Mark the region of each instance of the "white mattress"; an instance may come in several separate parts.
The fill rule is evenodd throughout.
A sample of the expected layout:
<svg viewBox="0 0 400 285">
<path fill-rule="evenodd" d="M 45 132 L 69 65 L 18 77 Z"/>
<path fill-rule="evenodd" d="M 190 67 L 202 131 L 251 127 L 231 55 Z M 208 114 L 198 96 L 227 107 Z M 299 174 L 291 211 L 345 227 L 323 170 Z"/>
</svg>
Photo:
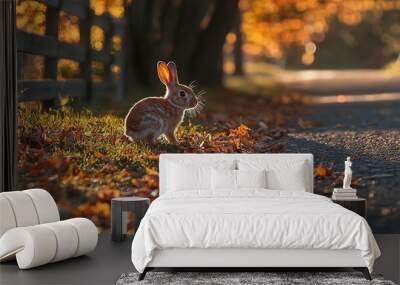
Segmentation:
<svg viewBox="0 0 400 285">
<path fill-rule="evenodd" d="M 134 238 L 132 246 L 132 262 L 138 271 L 142 272 L 152 259 L 156 250 L 175 248 L 196 248 L 200 249 L 213 248 L 282 249 L 310 249 L 359 250 L 367 267 L 372 271 L 374 260 L 381 254 L 366 220 L 354 213 L 334 203 L 326 197 L 305 192 L 293 191 L 279 191 L 252 189 L 247 191 L 241 190 L 219 197 L 205 195 L 200 197 L 197 191 L 174 192 L 166 193 L 154 201 L 142 221 Z"/>
</svg>

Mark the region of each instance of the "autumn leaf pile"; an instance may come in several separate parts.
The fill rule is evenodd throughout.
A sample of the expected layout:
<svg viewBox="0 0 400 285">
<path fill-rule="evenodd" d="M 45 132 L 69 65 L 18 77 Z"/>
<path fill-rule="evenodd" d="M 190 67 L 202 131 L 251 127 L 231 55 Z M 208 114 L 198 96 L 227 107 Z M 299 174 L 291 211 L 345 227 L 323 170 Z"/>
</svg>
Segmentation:
<svg viewBox="0 0 400 285">
<path fill-rule="evenodd" d="M 40 187 L 50 191 L 57 202 L 63 217 L 84 216 L 91 218 L 101 229 L 109 229 L 110 207 L 110 199 L 115 197 L 136 195 L 153 199 L 158 196 L 158 162 L 159 154 L 165 152 L 194 152 L 198 153 L 215 152 L 284 152 L 285 146 L 275 142 L 289 132 L 285 126 L 299 110 L 298 100 L 294 97 L 282 96 L 271 98 L 247 95 L 243 97 L 233 94 L 210 98 L 207 107 L 195 121 L 188 118 L 176 133 L 180 142 L 179 146 L 170 145 L 162 141 L 154 146 L 131 143 L 123 135 L 123 117 L 106 114 L 94 114 L 88 111 L 75 111 L 69 109 L 53 110 L 45 113 L 35 106 L 21 104 L 19 109 L 18 146 L 18 161 L 19 167 L 18 188 L 22 189 Z M 226 96 L 230 96 L 228 106 L 226 102 Z"/>
</svg>

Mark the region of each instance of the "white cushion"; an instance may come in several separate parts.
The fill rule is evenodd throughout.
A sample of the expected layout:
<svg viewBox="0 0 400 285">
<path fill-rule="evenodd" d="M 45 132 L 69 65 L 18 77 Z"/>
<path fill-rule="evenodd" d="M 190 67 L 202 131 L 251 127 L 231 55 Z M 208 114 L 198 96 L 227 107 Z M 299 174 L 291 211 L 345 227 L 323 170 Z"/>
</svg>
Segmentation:
<svg viewBox="0 0 400 285">
<path fill-rule="evenodd" d="M 232 191 L 244 188 L 255 188 L 259 189 L 262 188 L 266 188 L 267 184 L 266 177 L 266 170 L 238 170 L 222 169 L 218 169 L 212 168 L 211 172 L 212 190 L 225 190 Z"/>
<path fill-rule="evenodd" d="M 217 190 L 222 189 L 231 191 L 237 189 L 236 174 L 236 170 L 226 169 L 218 169 L 212 168 L 211 172 L 212 182 L 212 187 L 211 185 L 212 190 Z"/>
<path fill-rule="evenodd" d="M 30 190 L 4 192 L 0 193 L 0 211 L 1 215 L 0 228 L 0 236 L 10 229 L 15 227 L 28 226 L 44 223 L 54 222 L 60 220 L 58 209 L 54 200 L 48 192 L 42 189 L 28 189 Z"/>
<path fill-rule="evenodd" d="M 83 218 L 76 218 L 59 222 L 59 213 L 55 202 L 51 195 L 46 191 L 42 189 L 29 189 L 31 190 L 6 192 L 0 193 L 0 261 L 4 261 L 16 258 L 20 269 L 26 269 L 42 265 L 50 262 L 54 262 L 85 254 L 93 250 L 97 244 L 98 235 L 96 226 L 90 220 Z"/>
<path fill-rule="evenodd" d="M 168 162 L 167 169 L 168 173 L 167 188 L 171 191 L 177 191 L 194 190 L 192 189 L 201 190 L 209 190 L 212 188 L 211 181 L 211 168 L 220 169 L 235 169 L 235 161 L 223 161 L 225 160 L 217 161 L 207 161 L 192 163 L 189 161 L 181 161 L 177 160 Z"/>
<path fill-rule="evenodd" d="M 76 218 L 68 220 L 47 224 L 43 224 L 26 227 L 20 227 L 14 228 L 6 232 L 0 239 L 0 261 L 8 260 L 12 257 L 16 256 L 17 262 L 20 269 L 26 269 L 36 267 L 47 263 L 60 261 L 65 259 L 82 255 L 91 251 L 96 247 L 98 239 L 98 235 L 96 227 L 90 220 L 82 218 Z"/>
<path fill-rule="evenodd" d="M 74 227 L 77 232 L 78 236 L 78 247 L 74 255 L 74 257 L 82 255 L 92 251 L 96 248 L 97 243 L 98 239 L 98 232 L 96 227 L 92 221 L 88 219 L 84 218 L 74 218 L 63 221 L 70 224 Z"/>
<path fill-rule="evenodd" d="M 0 260 L 6 259 L 7 260 L 12 257 L 16 257 L 18 265 L 20 269 L 26 269 L 45 264 L 51 262 L 51 261 L 55 255 L 57 248 L 57 242 L 53 232 L 48 228 L 41 225 L 35 225 L 37 226 L 21 227 L 17 227 L 6 232 L 0 239 Z"/>
<path fill-rule="evenodd" d="M 0 195 L 0 237 L 6 232 L 11 229 L 16 227 L 16 220 L 10 202 L 4 196 Z"/>
<path fill-rule="evenodd" d="M 29 195 L 33 202 L 39 220 L 39 224 L 55 222 L 60 220 L 59 212 L 56 204 L 50 193 L 45 190 L 41 189 L 30 189 L 22 191 L 22 192 Z"/>
<path fill-rule="evenodd" d="M 268 189 L 276 190 L 299 191 L 306 191 L 307 187 L 307 176 L 306 169 L 307 169 L 305 161 L 287 160 L 281 160 L 272 162 L 265 160 L 238 160 L 238 170 L 259 170 L 266 169 L 267 185 Z"/>
<path fill-rule="evenodd" d="M 242 170 L 238 169 L 240 170 L 236 170 L 236 175 L 237 187 L 240 188 L 267 188 L 267 173 L 265 169 L 259 170 Z"/>
<path fill-rule="evenodd" d="M 233 167 L 225 167 L 225 169 L 254 170 L 268 169 L 273 169 L 282 163 L 292 162 L 296 164 L 304 162 L 304 177 L 302 174 L 299 181 L 292 181 L 289 186 L 285 181 L 288 177 L 283 177 L 283 181 L 282 183 L 274 181 L 277 177 L 272 172 L 267 174 L 267 179 L 272 178 L 268 187 L 281 188 L 292 188 L 291 190 L 297 190 L 306 191 L 312 193 L 313 191 L 313 154 L 259 154 L 237 153 L 177 153 L 164 153 L 160 155 L 159 166 L 159 192 L 161 196 L 170 191 L 170 175 L 169 166 L 171 162 L 186 165 L 195 165 L 212 167 L 216 164 L 220 163 L 233 164 Z M 241 168 L 236 167 L 236 161 L 240 161 L 243 167 L 243 163 L 251 163 L 249 168 Z M 296 179 L 297 175 L 287 175 Z M 285 171 L 286 167 L 282 167 Z"/>
<path fill-rule="evenodd" d="M 60 221 L 62 222 L 57 222 L 53 223 L 43 224 L 43 226 L 49 228 L 55 236 L 57 243 L 57 247 L 55 255 L 50 262 L 55 262 L 69 258 L 74 256 L 78 248 L 78 244 L 79 240 L 77 231 L 75 229 L 71 228 L 71 224 L 64 221 Z"/>
<path fill-rule="evenodd" d="M 25 226 L 29 226 L 38 224 L 39 222 L 38 216 L 34 205 L 32 200 L 29 195 L 21 191 L 14 191 L 10 192 L 4 192 L 0 194 L 7 199 L 10 204 L 13 211 L 13 214 L 15 218 L 16 224 L 18 227 Z"/>
<path fill-rule="evenodd" d="M 190 165 L 186 166 L 180 164 L 170 163 L 169 168 L 169 188 L 172 191 L 182 191 L 194 189 L 205 189 L 210 188 L 210 167 L 196 166 Z"/>
</svg>

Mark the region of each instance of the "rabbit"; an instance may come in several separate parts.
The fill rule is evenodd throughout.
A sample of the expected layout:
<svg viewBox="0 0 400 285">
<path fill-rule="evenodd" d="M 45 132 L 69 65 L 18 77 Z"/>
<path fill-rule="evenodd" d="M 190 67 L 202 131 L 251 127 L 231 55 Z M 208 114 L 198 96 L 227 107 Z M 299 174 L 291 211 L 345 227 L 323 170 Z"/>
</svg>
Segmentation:
<svg viewBox="0 0 400 285">
<path fill-rule="evenodd" d="M 186 110 L 195 109 L 198 104 L 196 95 L 191 87 L 179 83 L 178 79 L 177 68 L 174 62 L 168 62 L 168 65 L 163 61 L 157 62 L 157 70 L 159 79 L 166 87 L 166 92 L 164 97 L 147 97 L 135 103 L 128 113 L 124 121 L 124 134 L 131 142 L 140 141 L 150 143 L 154 143 L 163 134 L 170 144 L 178 144 L 175 134 L 175 131 L 182 121 Z"/>
</svg>

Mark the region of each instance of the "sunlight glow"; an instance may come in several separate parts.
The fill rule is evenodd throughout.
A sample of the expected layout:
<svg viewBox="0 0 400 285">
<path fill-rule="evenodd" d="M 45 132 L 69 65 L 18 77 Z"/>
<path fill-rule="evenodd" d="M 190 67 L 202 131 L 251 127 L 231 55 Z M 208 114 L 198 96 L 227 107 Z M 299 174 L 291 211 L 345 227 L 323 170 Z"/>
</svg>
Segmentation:
<svg viewBox="0 0 400 285">
<path fill-rule="evenodd" d="M 391 101 L 400 101 L 400 93 L 381 93 L 379 94 L 354 95 L 348 95 L 326 96 L 307 96 L 306 101 L 311 104 L 335 104 L 339 103 L 340 104 L 360 102 L 368 102 Z"/>
<path fill-rule="evenodd" d="M 336 101 L 339 103 L 346 103 L 347 101 L 347 97 L 343 95 L 340 95 L 336 96 Z"/>
</svg>

